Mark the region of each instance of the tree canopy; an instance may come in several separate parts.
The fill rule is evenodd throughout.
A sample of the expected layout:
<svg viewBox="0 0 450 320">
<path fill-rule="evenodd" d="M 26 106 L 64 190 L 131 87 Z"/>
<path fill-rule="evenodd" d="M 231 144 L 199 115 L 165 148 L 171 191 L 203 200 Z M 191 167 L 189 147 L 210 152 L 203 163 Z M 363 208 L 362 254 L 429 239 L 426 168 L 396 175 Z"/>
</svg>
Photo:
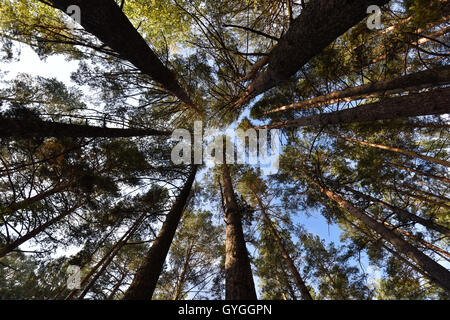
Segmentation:
<svg viewBox="0 0 450 320">
<path fill-rule="evenodd" d="M 446 0 L 225 0 L 221 1 L 203 0 L 4 0 L 0 2 L 0 63 L 7 65 L 22 60 L 21 49 L 30 48 L 44 61 L 59 56 L 78 65 L 69 82 L 31 72 L 10 75 L 0 72 L 0 299 L 66 299 L 131 300 L 162 299 L 301 300 L 450 299 L 450 100 L 449 29 L 450 3 Z M 216 148 L 213 155 L 224 159 L 211 166 L 192 160 L 178 164 L 172 160 L 180 128 L 189 131 L 190 150 L 205 149 L 212 138 L 223 143 L 226 130 L 245 130 L 243 158 L 248 160 L 252 153 L 276 152 L 274 140 L 281 145 L 276 171 L 269 175 L 258 164 L 229 162 L 236 153 Z M 368 7 L 375 5 L 381 10 L 381 26 L 370 28 Z M 77 287 L 70 286 L 68 270 L 74 266 L 80 270 Z M 336 239 L 316 232 L 318 226 L 339 229 Z M 265 129 L 280 132 L 269 136 L 270 150 L 262 148 Z M 205 140 L 195 142 L 194 132 L 200 120 Z"/>
</svg>

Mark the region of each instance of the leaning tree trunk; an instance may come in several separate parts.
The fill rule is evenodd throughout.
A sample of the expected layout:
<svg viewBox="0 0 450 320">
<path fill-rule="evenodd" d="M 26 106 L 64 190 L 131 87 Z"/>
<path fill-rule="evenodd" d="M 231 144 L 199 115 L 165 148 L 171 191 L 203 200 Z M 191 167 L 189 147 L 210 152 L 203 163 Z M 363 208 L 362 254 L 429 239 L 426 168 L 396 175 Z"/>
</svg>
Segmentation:
<svg viewBox="0 0 450 320">
<path fill-rule="evenodd" d="M 83 279 L 79 285 L 84 288 L 78 297 L 78 299 L 82 299 L 87 293 L 96 281 L 103 273 L 119 252 L 122 247 L 126 244 L 129 239 L 146 218 L 148 214 L 147 212 L 144 212 L 122 236 L 117 242 L 102 258 L 89 272 Z M 71 300 L 75 296 L 79 289 L 74 288 L 64 300 Z M 101 268 L 97 273 L 97 271 L 101 266 Z M 95 274 L 94 278 L 92 276 Z"/>
<path fill-rule="evenodd" d="M 383 239 L 389 242 L 402 254 L 410 258 L 434 278 L 438 281 L 440 286 L 448 292 L 450 293 L 450 272 L 444 267 L 429 257 L 388 228 L 381 223 L 372 218 L 339 195 L 308 176 L 308 180 L 319 188 L 327 197 L 336 202 L 338 206 L 344 209 L 353 216 L 380 235 Z"/>
<path fill-rule="evenodd" d="M 437 164 L 439 164 L 445 166 L 450 167 L 450 162 L 445 160 L 435 158 L 420 154 L 417 153 L 412 151 L 393 147 L 379 144 L 371 143 L 356 139 L 335 135 L 337 138 L 348 141 L 360 144 L 365 146 L 369 146 L 375 148 L 383 150 L 385 150 L 402 154 L 415 158 L 417 158 Z"/>
<path fill-rule="evenodd" d="M 292 128 L 306 126 L 322 126 L 366 122 L 370 122 L 382 120 L 429 115 L 437 115 L 450 113 L 450 88 L 433 90 L 432 92 L 421 93 L 387 99 L 387 100 L 369 104 L 364 104 L 357 107 L 329 113 L 322 114 L 274 123 L 268 125 L 257 127 L 257 129 L 288 128 Z M 446 165 L 450 165 L 448 161 Z"/>
<path fill-rule="evenodd" d="M 193 247 L 191 244 L 188 248 L 186 255 L 185 261 L 178 281 L 177 282 L 175 291 L 173 295 L 172 300 L 179 300 L 181 296 L 183 287 L 185 282 L 186 276 L 189 266 L 191 259 Z"/>
<path fill-rule="evenodd" d="M 158 235 L 146 256 L 142 265 L 137 272 L 130 286 L 126 292 L 123 299 L 128 300 L 142 300 L 151 299 L 163 268 L 164 263 L 168 253 L 183 213 L 188 203 L 198 166 L 194 165 L 184 186 L 168 214 Z"/>
<path fill-rule="evenodd" d="M 38 235 L 40 233 L 44 231 L 49 227 L 53 225 L 71 214 L 79 208 L 85 203 L 79 201 L 75 206 L 65 211 L 36 228 L 15 240 L 11 243 L 6 244 L 3 248 L 0 249 L 0 258 L 6 255 L 12 251 L 18 248 L 22 244 Z"/>
<path fill-rule="evenodd" d="M 363 99 L 387 96 L 391 94 L 400 93 L 413 90 L 417 90 L 426 87 L 431 87 L 450 83 L 450 66 L 443 67 L 419 72 L 391 79 L 346 89 L 310 99 L 289 105 L 273 109 L 264 113 L 268 114 L 293 109 L 306 109 L 315 108 L 320 106 Z"/>
<path fill-rule="evenodd" d="M 242 218 L 242 213 L 238 206 L 236 201 L 228 165 L 224 163 L 222 166 L 222 179 L 224 203 L 224 211 L 226 227 L 226 243 L 225 274 L 226 300 L 256 300 L 257 298 L 249 257 L 243 233 Z"/>
<path fill-rule="evenodd" d="M 61 184 L 39 194 L 24 200 L 17 202 L 15 202 L 7 206 L 2 214 L 11 214 L 17 211 L 18 210 L 26 208 L 30 206 L 35 203 L 47 198 L 55 194 L 63 191 L 67 189 L 71 184 L 72 183 L 64 183 L 66 184 Z"/>
<path fill-rule="evenodd" d="M 274 226 L 273 226 L 272 222 L 266 213 L 265 209 L 261 200 L 259 196 L 257 196 L 253 191 L 253 194 L 257 201 L 261 211 L 262 216 L 266 224 L 269 228 L 271 233 L 275 240 L 289 269 L 294 278 L 296 284 L 304 300 L 313 300 L 313 299 L 306 285 L 294 263 L 294 262 L 290 256 L 283 243 L 283 242 Z"/>
<path fill-rule="evenodd" d="M 408 221 L 413 221 L 422 225 L 429 229 L 436 231 L 450 238 L 450 229 L 435 223 L 432 221 L 421 217 L 409 212 L 409 211 L 403 209 L 385 202 L 381 200 L 371 196 L 365 194 L 359 191 L 347 186 L 343 187 L 349 191 L 360 197 L 364 198 L 366 200 L 376 203 L 382 207 L 391 211 L 398 215 L 401 218 Z"/>
<path fill-rule="evenodd" d="M 259 74 L 250 84 L 241 98 L 237 101 L 236 106 L 240 107 L 247 103 L 254 97 L 277 85 L 292 76 L 311 59 L 320 53 L 337 38 L 366 17 L 367 8 L 371 5 L 377 5 L 381 6 L 387 4 L 389 0 L 318 0 L 314 1 L 310 1 L 303 9 L 300 15 L 294 20 L 289 29 L 282 37 L 278 43 L 271 51 L 268 58 L 268 65 L 267 69 Z"/>
<path fill-rule="evenodd" d="M 108 295 L 107 300 L 113 300 L 123 282 L 126 278 L 128 276 L 129 272 L 128 270 L 125 270 L 121 277 L 113 288 L 110 294 Z"/>
<path fill-rule="evenodd" d="M 391 165 L 410 172 L 414 173 L 418 175 L 424 176 L 437 180 L 447 183 L 450 183 L 450 179 L 448 178 L 439 176 L 415 169 L 398 164 L 390 162 L 387 162 L 387 164 Z"/>
<path fill-rule="evenodd" d="M 171 134 L 170 132 L 162 131 L 151 129 L 131 129 L 107 128 L 85 125 L 61 123 L 49 121 L 45 121 L 34 118 L 11 118 L 0 116 L 0 138 L 9 137 L 19 137 L 23 138 L 40 137 L 106 137 L 110 138 L 121 137 L 133 137 L 156 136 L 167 136 Z"/>
<path fill-rule="evenodd" d="M 143 73 L 147 75 L 160 84 L 165 89 L 173 94 L 188 106 L 197 110 L 188 94 L 181 86 L 177 80 L 175 74 L 164 65 L 148 45 L 146 41 L 138 32 L 114 0 L 51 0 L 47 1 L 39 0 L 47 5 L 49 1 L 56 7 L 66 13 L 69 6 L 74 5 L 80 6 L 81 14 L 81 24 L 85 30 L 94 35 L 107 46 L 119 54 L 121 58 L 127 60 L 131 63 Z"/>
</svg>

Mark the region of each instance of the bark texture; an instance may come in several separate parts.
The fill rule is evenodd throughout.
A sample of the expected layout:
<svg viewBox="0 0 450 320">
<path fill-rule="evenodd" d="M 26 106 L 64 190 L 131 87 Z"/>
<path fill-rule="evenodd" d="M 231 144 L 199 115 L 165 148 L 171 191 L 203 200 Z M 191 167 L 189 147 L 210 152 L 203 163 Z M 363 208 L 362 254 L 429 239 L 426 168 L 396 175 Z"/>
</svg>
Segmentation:
<svg viewBox="0 0 450 320">
<path fill-rule="evenodd" d="M 168 214 L 158 235 L 146 256 L 142 265 L 137 272 L 130 286 L 124 296 L 123 300 L 148 300 L 152 298 L 155 289 L 165 261 L 183 213 L 188 203 L 198 166 L 193 166 L 185 184 Z"/>
<path fill-rule="evenodd" d="M 294 19 L 289 29 L 280 40 L 270 53 L 268 60 L 268 67 L 255 78 L 247 88 L 244 94 L 238 101 L 236 105 L 239 107 L 249 102 L 255 96 L 275 86 L 294 75 L 298 70 L 340 36 L 367 16 L 367 8 L 371 5 L 377 5 L 382 6 L 388 3 L 388 0 L 317 0 L 308 2 L 299 17 Z"/>
<path fill-rule="evenodd" d="M 81 8 L 81 24 L 86 31 L 94 35 L 106 45 L 118 53 L 124 59 L 130 62 L 143 73 L 147 75 L 160 84 L 165 89 L 173 94 L 187 105 L 194 108 L 194 105 L 186 91 L 182 88 L 176 78 L 175 74 L 164 65 L 131 23 L 118 5 L 114 0 L 51 0 L 54 6 L 66 13 L 68 7 L 75 4 Z"/>
<path fill-rule="evenodd" d="M 242 215 L 236 201 L 229 169 L 227 164 L 222 164 L 222 179 L 224 202 L 224 211 L 226 227 L 226 248 L 225 271 L 226 300 L 256 300 L 257 298 L 250 262 L 243 233 L 242 220 Z"/>
</svg>

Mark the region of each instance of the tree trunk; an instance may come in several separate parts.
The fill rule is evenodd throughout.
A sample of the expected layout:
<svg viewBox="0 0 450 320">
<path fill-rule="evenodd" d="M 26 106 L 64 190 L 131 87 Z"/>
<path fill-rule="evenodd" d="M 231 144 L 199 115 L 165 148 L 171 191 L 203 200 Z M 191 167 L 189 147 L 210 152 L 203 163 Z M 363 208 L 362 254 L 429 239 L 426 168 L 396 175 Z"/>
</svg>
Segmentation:
<svg viewBox="0 0 450 320">
<path fill-rule="evenodd" d="M 388 228 L 374 219 L 337 194 L 323 186 L 318 182 L 310 178 L 309 179 L 310 182 L 319 187 L 322 192 L 342 208 L 376 232 L 384 239 L 392 244 L 400 252 L 414 261 L 439 282 L 440 286 L 448 292 L 450 292 L 450 272 L 444 267 L 429 257 Z"/>
<path fill-rule="evenodd" d="M 225 220 L 226 226 L 226 245 L 225 274 L 226 300 L 256 300 L 257 298 L 250 262 L 243 233 L 242 219 L 242 215 L 236 201 L 229 169 L 227 164 L 222 164 L 222 181 L 224 197 Z"/>
<path fill-rule="evenodd" d="M 6 214 L 10 214 L 15 212 L 18 210 L 26 208 L 33 204 L 42 200 L 50 196 L 63 191 L 67 189 L 71 184 L 72 183 L 66 183 L 54 187 L 48 190 L 37 195 L 21 201 L 13 203 L 6 208 Z"/>
<path fill-rule="evenodd" d="M 376 203 L 382 207 L 387 209 L 393 212 L 403 219 L 413 221 L 418 223 L 428 228 L 436 231 L 450 238 L 450 230 L 443 226 L 437 224 L 432 221 L 418 216 L 408 211 L 392 205 L 371 196 L 365 194 L 350 187 L 346 186 L 344 188 L 349 191 L 369 201 Z"/>
<path fill-rule="evenodd" d="M 340 139 L 352 142 L 371 147 L 398 153 L 406 155 L 414 158 L 418 158 L 427 161 L 445 166 L 450 167 L 450 162 L 445 160 L 435 158 L 424 155 L 419 154 L 415 152 L 398 148 L 383 145 L 379 144 L 371 143 L 356 139 L 334 135 L 336 137 Z"/>
<path fill-rule="evenodd" d="M 7 118 L 0 115 L 0 138 L 9 137 L 20 137 L 24 138 L 39 137 L 107 137 L 111 138 L 118 137 L 133 137 L 156 136 L 167 136 L 171 134 L 170 132 L 148 129 L 130 129 L 106 128 L 84 125 L 60 123 L 48 121 L 44 121 L 37 119 L 15 118 Z"/>
<path fill-rule="evenodd" d="M 316 0 L 308 3 L 297 18 L 293 22 L 288 30 L 273 49 L 269 55 L 267 69 L 259 74 L 246 89 L 246 91 L 236 104 L 238 108 L 247 103 L 254 97 L 277 85 L 292 76 L 311 59 L 320 53 L 330 44 L 349 29 L 365 18 L 367 9 L 371 5 L 377 5 L 382 6 L 388 3 L 388 0 L 361 0 L 357 1 L 349 0 Z"/>
<path fill-rule="evenodd" d="M 398 259 L 415 270 L 417 272 L 423 276 L 427 278 L 435 284 L 440 287 L 441 285 L 438 280 L 434 278 L 429 274 L 415 265 L 404 257 L 399 253 L 388 246 L 386 244 L 387 241 L 384 239 L 379 239 L 375 235 L 367 233 L 367 232 L 351 221 L 344 217 L 343 218 L 343 219 L 354 227 L 354 228 L 368 236 L 371 241 L 374 242 L 381 240 L 381 244 L 384 249 L 385 249 Z"/>
<path fill-rule="evenodd" d="M 186 257 L 179 280 L 177 281 L 177 285 L 173 296 L 173 300 L 179 300 L 181 295 L 183 286 L 184 284 L 187 271 L 191 258 L 192 251 L 193 245 L 191 245 L 188 249 L 186 256 Z"/>
<path fill-rule="evenodd" d="M 130 62 L 143 73 L 151 77 L 152 79 L 161 84 L 162 87 L 176 96 L 187 105 L 195 109 L 194 105 L 187 93 L 179 84 L 174 73 L 166 67 L 148 45 L 144 38 L 140 35 L 114 0 L 51 0 L 54 6 L 66 13 L 68 7 L 72 5 L 77 5 L 81 10 L 81 24 L 85 30 L 94 35 L 106 45 L 118 53 L 124 59 Z"/>
<path fill-rule="evenodd" d="M 398 97 L 387 99 L 387 100 L 369 104 L 364 104 L 357 107 L 329 113 L 322 114 L 274 123 L 256 128 L 257 129 L 288 128 L 307 126 L 321 126 L 375 121 L 428 115 L 437 115 L 450 113 L 450 87 L 429 92 Z"/>
<path fill-rule="evenodd" d="M 375 98 L 408 91 L 450 83 L 450 66 L 446 66 L 440 68 L 418 72 L 413 74 L 360 86 L 354 87 L 306 100 L 296 103 L 271 110 L 264 113 L 267 114 L 293 109 L 306 109 L 315 108 L 320 106 L 369 98 Z"/>
<path fill-rule="evenodd" d="M 449 179 L 445 177 L 438 176 L 425 172 L 415 169 L 407 167 L 406 166 L 390 162 L 387 162 L 389 165 L 394 166 L 407 171 L 412 172 L 418 175 L 429 177 L 433 179 L 441 181 L 446 183 L 450 183 L 450 179 Z"/>
<path fill-rule="evenodd" d="M 188 203 L 198 166 L 194 165 L 184 186 L 177 198 L 166 218 L 160 231 L 151 248 L 145 258 L 144 262 L 137 272 L 132 283 L 126 292 L 123 299 L 128 300 L 146 300 L 152 298 L 157 282 L 162 271 L 165 260 L 168 253 L 183 213 Z"/>
<path fill-rule="evenodd" d="M 261 211 L 263 219 L 269 228 L 271 233 L 275 240 L 290 271 L 293 276 L 298 289 L 301 293 L 304 300 L 313 300 L 313 299 L 307 287 L 293 261 L 286 249 L 283 242 L 269 217 L 267 215 L 265 209 L 259 196 L 258 196 L 253 191 L 253 194 L 257 201 Z"/>
<path fill-rule="evenodd" d="M 420 243 L 426 247 L 430 249 L 448 261 L 450 261 L 450 253 L 438 247 L 437 247 L 430 243 L 424 240 L 405 230 L 386 221 L 382 221 L 382 223 L 391 228 L 406 236 L 411 239 L 416 241 Z"/>
<path fill-rule="evenodd" d="M 106 262 L 111 256 L 115 256 L 123 245 L 127 242 L 129 238 L 139 226 L 148 214 L 146 211 L 145 213 L 140 216 L 127 231 L 122 236 L 112 248 L 104 255 L 100 261 L 95 264 L 95 265 L 83 279 L 80 284 L 81 287 L 84 287 L 85 285 L 99 268 L 106 263 Z M 75 288 L 66 296 L 65 300 L 71 300 L 75 296 L 78 291 L 79 290 Z"/>
<path fill-rule="evenodd" d="M 392 191 L 398 193 L 420 200 L 439 207 L 450 209 L 450 205 L 448 205 L 444 202 L 439 202 L 429 198 L 425 196 L 418 195 L 398 188 L 392 185 L 383 184 L 383 186 Z"/>
<path fill-rule="evenodd" d="M 96 246 L 96 247 L 92 253 L 90 255 L 89 261 L 85 264 L 79 267 L 81 268 L 91 262 L 94 256 L 97 252 L 104 244 L 105 242 L 114 231 L 116 230 L 117 226 L 114 226 L 103 238 Z M 64 283 L 60 290 L 57 293 L 53 298 L 53 300 L 57 300 L 64 292 L 67 288 L 67 283 Z M 121 222 L 124 219 L 120 219 Z"/>
<path fill-rule="evenodd" d="M 149 213 L 145 212 L 137 219 L 133 225 L 122 237 L 119 241 L 102 259 L 90 272 L 83 280 L 85 284 L 96 270 L 101 266 L 100 270 L 95 274 L 80 294 L 77 299 L 82 300 L 89 291 L 101 275 L 105 272 L 107 268 L 111 263 L 120 251 L 121 249 L 128 241 L 146 218 Z"/>
<path fill-rule="evenodd" d="M 110 294 L 108 295 L 107 300 L 113 300 L 116 294 L 123 282 L 127 276 L 129 272 L 127 269 L 122 275 L 122 276 L 117 283 L 113 288 Z"/>
<path fill-rule="evenodd" d="M 27 241 L 33 238 L 46 229 L 71 214 L 76 210 L 81 207 L 84 203 L 83 204 L 80 200 L 75 206 L 67 210 L 43 224 L 15 240 L 11 243 L 7 244 L 2 248 L 0 250 L 0 258 L 3 257 L 12 251 L 16 249 L 21 245 Z"/>
</svg>

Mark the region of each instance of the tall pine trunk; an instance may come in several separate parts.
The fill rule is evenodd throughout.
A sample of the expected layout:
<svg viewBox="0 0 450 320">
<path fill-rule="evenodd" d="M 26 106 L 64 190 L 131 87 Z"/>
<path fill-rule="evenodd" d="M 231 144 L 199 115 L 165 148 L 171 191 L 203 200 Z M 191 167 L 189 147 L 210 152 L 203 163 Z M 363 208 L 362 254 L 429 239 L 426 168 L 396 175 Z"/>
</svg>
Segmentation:
<svg viewBox="0 0 450 320">
<path fill-rule="evenodd" d="M 337 138 L 348 141 L 360 144 L 361 145 L 368 146 L 379 149 L 393 152 L 398 153 L 409 156 L 413 158 L 417 158 L 437 164 L 439 164 L 445 166 L 450 167 L 450 162 L 445 160 L 435 158 L 420 154 L 416 153 L 416 152 L 399 148 L 373 143 L 371 143 L 364 141 L 352 138 L 344 137 L 336 135 L 335 135 Z"/>
<path fill-rule="evenodd" d="M 430 70 L 422 71 L 404 76 L 350 88 L 328 94 L 278 108 L 264 112 L 268 114 L 293 109 L 307 109 L 314 108 L 325 105 L 351 101 L 369 98 L 374 98 L 386 96 L 392 94 L 429 87 L 446 84 L 450 82 L 450 67 L 447 66 Z"/>
<path fill-rule="evenodd" d="M 447 183 L 450 183 L 450 179 L 432 174 L 419 170 L 408 167 L 407 167 L 404 165 L 402 165 L 390 162 L 387 162 L 389 165 L 394 166 L 407 171 L 414 173 L 418 175 L 424 176 L 437 180 Z"/>
<path fill-rule="evenodd" d="M 266 212 L 260 197 L 253 193 L 253 194 L 257 201 L 261 211 L 262 216 L 266 224 L 269 228 L 271 233 L 274 238 L 291 273 L 294 278 L 296 284 L 304 300 L 313 300 L 313 299 L 306 285 L 294 263 L 288 252 L 285 247 L 282 240 L 279 235 L 272 223 Z"/>
<path fill-rule="evenodd" d="M 145 219 L 148 214 L 147 211 L 139 216 L 133 224 L 122 236 L 117 242 L 102 258 L 89 272 L 83 279 L 80 284 L 81 287 L 84 287 L 78 298 L 78 299 L 82 299 L 88 292 L 95 282 L 106 269 L 120 250 L 126 243 L 136 230 L 142 223 Z M 71 300 L 75 296 L 79 289 L 73 289 L 65 299 L 66 300 Z M 102 268 L 99 270 L 100 266 Z M 94 278 L 92 276 L 95 274 Z"/>
<path fill-rule="evenodd" d="M 39 194 L 24 200 L 10 204 L 6 208 L 5 214 L 10 214 L 15 212 L 18 210 L 29 207 L 31 205 L 57 193 L 61 192 L 67 189 L 71 184 L 72 183 L 66 183 L 64 184 L 58 185 L 50 189 Z"/>
<path fill-rule="evenodd" d="M 182 290 L 185 282 L 186 276 L 189 266 L 189 264 L 191 260 L 193 245 L 190 245 L 187 251 L 185 261 L 179 278 L 177 282 L 176 287 L 172 300 L 179 300 L 181 296 Z"/>
<path fill-rule="evenodd" d="M 106 137 L 110 138 L 121 137 L 133 137 L 156 136 L 167 136 L 171 134 L 170 132 L 162 131 L 151 129 L 129 129 L 107 128 L 84 125 L 60 123 L 56 122 L 40 120 L 36 118 L 11 118 L 0 116 L 0 138 L 5 137 L 19 137 L 23 138 L 40 137 Z"/>
<path fill-rule="evenodd" d="M 240 107 L 247 103 L 254 97 L 277 85 L 281 82 L 286 80 L 292 76 L 311 59 L 320 53 L 329 45 L 340 36 L 367 16 L 367 8 L 371 5 L 377 5 L 381 6 L 387 4 L 389 0 L 317 0 L 307 3 L 298 17 L 294 19 L 288 30 L 282 37 L 278 43 L 271 51 L 268 58 L 268 65 L 267 69 L 260 73 L 250 84 L 241 98 L 237 101 L 236 106 Z"/>
<path fill-rule="evenodd" d="M 226 300 L 256 300 L 257 298 L 250 262 L 243 233 L 242 218 L 242 213 L 238 206 L 236 201 L 229 169 L 227 164 L 222 164 L 222 179 L 224 203 L 224 211 L 226 227 L 226 243 L 225 276 Z"/>
<path fill-rule="evenodd" d="M 435 223 L 428 219 L 423 218 L 398 207 L 387 203 L 381 200 L 365 194 L 350 187 L 346 186 L 344 188 L 349 191 L 360 197 L 364 198 L 366 200 L 376 203 L 380 206 L 393 212 L 403 219 L 409 221 L 413 221 L 418 223 L 424 226 L 429 229 L 436 231 L 450 238 L 450 229 Z"/>
<path fill-rule="evenodd" d="M 434 278 L 438 281 L 440 286 L 448 292 L 450 293 L 450 272 L 444 267 L 429 257 L 388 228 L 381 223 L 372 218 L 364 212 L 356 207 L 350 202 L 331 190 L 311 178 L 308 178 L 311 183 L 315 185 L 329 198 L 335 202 L 340 207 L 346 210 L 350 214 L 380 235 L 385 240 L 389 242 L 402 254 L 410 258 Z"/>
<path fill-rule="evenodd" d="M 163 268 L 164 263 L 168 253 L 183 213 L 188 202 L 198 167 L 197 165 L 193 165 L 190 173 L 184 186 L 168 214 L 158 235 L 146 256 L 142 265 L 137 272 L 130 286 L 126 292 L 123 299 L 128 300 L 144 300 L 151 299 Z"/>
<path fill-rule="evenodd" d="M 257 127 L 257 129 L 288 128 L 292 128 L 306 126 L 320 126 L 366 122 L 371 122 L 381 120 L 387 120 L 407 117 L 411 117 L 429 115 L 437 115 L 450 113 L 450 87 L 429 92 L 397 97 L 374 103 L 361 105 L 357 107 L 329 113 L 327 113 L 274 123 L 268 125 Z"/>
<path fill-rule="evenodd" d="M 119 54 L 121 58 L 130 62 L 143 73 L 149 76 L 187 105 L 195 109 L 194 105 L 188 94 L 181 86 L 177 80 L 175 74 L 165 66 L 149 46 L 146 41 L 138 32 L 119 6 L 114 0 L 52 0 L 53 5 L 65 13 L 67 12 L 67 8 L 72 5 L 76 5 L 80 7 L 81 13 L 81 24 L 86 31 L 94 35 L 107 46 Z M 48 1 L 41 1 L 45 3 Z"/>
<path fill-rule="evenodd" d="M 0 258 L 17 249 L 21 245 L 27 241 L 35 237 L 39 234 L 44 231 L 49 227 L 58 222 L 64 218 L 68 216 L 74 212 L 84 204 L 80 200 L 76 205 L 69 209 L 65 211 L 36 228 L 28 232 L 24 235 L 18 238 L 12 242 L 7 244 L 2 248 L 0 250 Z"/>
</svg>

